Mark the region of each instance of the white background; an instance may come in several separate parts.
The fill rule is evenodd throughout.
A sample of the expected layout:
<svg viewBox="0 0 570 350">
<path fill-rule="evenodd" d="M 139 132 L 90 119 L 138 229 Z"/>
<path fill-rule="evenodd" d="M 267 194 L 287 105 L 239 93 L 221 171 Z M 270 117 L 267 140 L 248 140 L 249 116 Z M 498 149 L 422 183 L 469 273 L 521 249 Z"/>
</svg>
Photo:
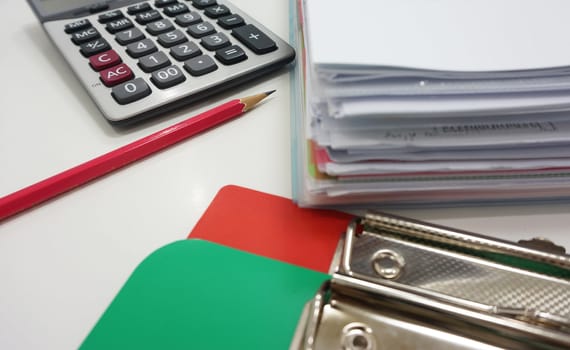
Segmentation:
<svg viewBox="0 0 570 350">
<path fill-rule="evenodd" d="M 282 71 L 127 132 L 116 130 L 107 124 L 46 36 L 25 1 L 0 1 L 2 49 L 0 56 L 0 197 L 132 141 L 227 100 L 277 88 L 270 99 L 241 118 L 195 138 L 182 143 L 29 211 L 0 223 L 0 349 L 76 349 L 137 264 L 154 250 L 175 240 L 184 239 L 220 188 L 228 184 L 235 184 L 283 196 L 290 197 L 290 154 L 289 75 Z M 509 238 L 546 236 L 569 246 L 570 205 L 564 205 L 487 208 L 431 209 L 393 212 L 471 231 Z M 286 0 L 273 1 L 235 0 L 235 4 L 255 17 L 283 38 L 288 39 L 288 4 Z"/>
</svg>

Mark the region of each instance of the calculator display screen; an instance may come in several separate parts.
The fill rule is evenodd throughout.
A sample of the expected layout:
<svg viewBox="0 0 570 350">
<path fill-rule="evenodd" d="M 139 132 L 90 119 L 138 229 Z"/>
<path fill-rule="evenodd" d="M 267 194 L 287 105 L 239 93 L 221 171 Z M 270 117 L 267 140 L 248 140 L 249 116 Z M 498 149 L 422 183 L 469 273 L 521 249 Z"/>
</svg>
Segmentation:
<svg viewBox="0 0 570 350">
<path fill-rule="evenodd" d="M 98 0 L 29 0 L 34 6 L 39 16 L 43 18 L 64 13 L 68 13 L 74 10 L 84 8 L 90 5 L 103 2 L 104 1 Z"/>
</svg>

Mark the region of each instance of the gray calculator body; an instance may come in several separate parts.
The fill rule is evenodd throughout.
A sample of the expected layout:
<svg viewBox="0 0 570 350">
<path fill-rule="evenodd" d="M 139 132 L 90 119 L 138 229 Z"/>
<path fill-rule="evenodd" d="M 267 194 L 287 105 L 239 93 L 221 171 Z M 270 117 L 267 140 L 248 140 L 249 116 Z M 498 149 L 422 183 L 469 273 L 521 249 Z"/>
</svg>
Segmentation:
<svg viewBox="0 0 570 350">
<path fill-rule="evenodd" d="M 199 100 L 207 96 L 241 84 L 284 66 L 295 58 L 295 53 L 291 46 L 253 18 L 225 0 L 154 0 L 150 1 L 130 0 L 96 1 L 28 0 L 52 41 L 61 53 L 107 120 L 116 125 L 123 125 L 163 114 L 171 110 Z M 94 68 L 94 58 L 104 62 L 109 59 L 109 49 L 115 52 L 120 61 L 111 67 Z M 157 48 L 141 55 L 136 52 L 137 48 L 144 45 Z M 183 56 L 190 45 L 199 52 L 191 57 Z M 191 33 L 193 27 L 195 31 L 208 27 L 208 33 L 203 35 Z M 108 46 L 89 52 L 90 43 L 94 47 L 103 42 Z M 152 31 L 165 22 L 170 27 L 165 31 Z M 145 22 L 142 14 L 153 14 L 155 21 Z M 142 36 L 133 42 L 127 41 L 134 31 Z M 191 17 L 198 17 L 198 22 L 189 24 L 182 21 Z M 110 21 L 101 18 L 107 15 L 122 15 Z M 255 42 L 260 36 L 264 41 L 259 48 Z M 222 26 L 220 21 L 229 17 L 230 23 Z M 220 41 L 220 37 L 225 41 L 221 47 L 214 46 Z M 219 18 L 215 13 L 219 8 L 224 12 Z M 120 76 L 129 70 L 129 76 L 124 79 Z M 230 22 L 237 19 L 241 22 L 235 26 Z M 82 25 L 79 29 L 74 28 L 75 23 Z M 201 65 L 206 65 L 205 70 L 200 70 Z M 174 45 L 171 38 L 178 40 Z M 143 8 L 142 12 L 132 10 Z M 153 68 L 155 62 L 161 64 Z"/>
</svg>

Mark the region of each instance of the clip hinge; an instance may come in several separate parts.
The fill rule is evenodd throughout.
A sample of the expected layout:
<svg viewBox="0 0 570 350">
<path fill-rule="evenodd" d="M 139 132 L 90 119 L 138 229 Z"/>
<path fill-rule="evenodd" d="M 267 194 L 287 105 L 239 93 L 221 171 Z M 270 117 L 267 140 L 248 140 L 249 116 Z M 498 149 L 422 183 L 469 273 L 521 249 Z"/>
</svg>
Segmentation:
<svg viewBox="0 0 570 350">
<path fill-rule="evenodd" d="M 570 320 L 564 317 L 550 313 L 530 308 L 516 308 L 508 307 L 494 306 L 491 312 L 496 315 L 509 317 L 530 323 L 542 325 L 548 327 L 564 330 L 570 329 Z"/>
</svg>

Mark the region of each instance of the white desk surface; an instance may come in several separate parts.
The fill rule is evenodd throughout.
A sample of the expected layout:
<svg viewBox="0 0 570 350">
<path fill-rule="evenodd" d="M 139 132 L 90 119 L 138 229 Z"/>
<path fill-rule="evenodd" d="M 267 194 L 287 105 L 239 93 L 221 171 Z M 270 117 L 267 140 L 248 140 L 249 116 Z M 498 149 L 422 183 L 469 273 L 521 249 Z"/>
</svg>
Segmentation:
<svg viewBox="0 0 570 350">
<path fill-rule="evenodd" d="M 228 184 L 235 184 L 290 198 L 289 75 L 285 73 L 271 75 L 255 83 L 219 96 L 158 121 L 149 123 L 127 133 L 117 131 L 107 124 L 44 33 L 24 0 L 0 1 L 2 47 L 0 58 L 0 75 L 2 82 L 0 100 L 0 197 L 132 141 L 221 102 L 271 89 L 278 89 L 272 98 L 240 118 L 121 170 L 24 213 L 0 223 L 0 349 L 73 349 L 79 345 L 138 263 L 154 250 L 168 243 L 185 238 L 220 188 Z M 394 213 L 476 232 L 514 239 L 544 236 L 570 248 L 570 204 L 557 205 L 466 209 L 434 209 L 398 211 Z M 288 39 L 288 1 L 233 0 L 235 4 L 251 14 L 282 37 Z"/>
</svg>

